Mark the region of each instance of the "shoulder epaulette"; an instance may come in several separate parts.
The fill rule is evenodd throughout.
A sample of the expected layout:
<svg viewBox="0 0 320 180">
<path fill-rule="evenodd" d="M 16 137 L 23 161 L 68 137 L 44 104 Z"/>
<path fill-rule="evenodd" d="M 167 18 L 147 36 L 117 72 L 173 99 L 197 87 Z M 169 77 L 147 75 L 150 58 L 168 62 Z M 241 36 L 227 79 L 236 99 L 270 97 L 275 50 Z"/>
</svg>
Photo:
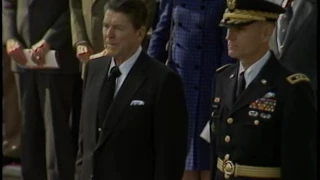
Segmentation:
<svg viewBox="0 0 320 180">
<path fill-rule="evenodd" d="M 223 70 L 232 64 L 226 64 L 222 66 L 217 69 L 216 68 L 216 72 L 219 72 Z"/>
<path fill-rule="evenodd" d="M 297 74 L 293 74 L 289 76 L 286 78 L 289 82 L 291 84 L 295 84 L 299 82 L 304 81 L 310 82 L 310 80 L 306 75 L 299 73 L 295 73 Z"/>
<path fill-rule="evenodd" d="M 90 59 L 95 59 L 105 56 L 106 53 L 104 49 L 103 51 L 100 52 L 92 55 L 91 54 Z"/>
</svg>

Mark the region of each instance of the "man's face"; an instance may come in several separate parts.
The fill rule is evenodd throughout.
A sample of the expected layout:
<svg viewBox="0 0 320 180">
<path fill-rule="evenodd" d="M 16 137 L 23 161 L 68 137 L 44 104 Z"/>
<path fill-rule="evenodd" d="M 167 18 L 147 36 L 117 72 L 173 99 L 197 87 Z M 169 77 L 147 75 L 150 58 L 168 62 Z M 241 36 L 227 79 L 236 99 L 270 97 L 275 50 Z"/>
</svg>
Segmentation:
<svg viewBox="0 0 320 180">
<path fill-rule="evenodd" d="M 226 39 L 228 42 L 228 52 L 229 56 L 235 58 L 240 59 L 244 59 L 252 57 L 255 53 L 259 52 L 260 49 L 262 44 L 267 43 L 268 43 L 270 36 L 270 30 L 272 31 L 270 24 L 269 25 L 265 23 L 261 22 L 254 22 L 254 23 L 244 26 L 228 28 Z"/>
<path fill-rule="evenodd" d="M 141 43 L 145 34 L 145 30 L 144 26 L 139 29 L 135 29 L 129 17 L 125 14 L 120 12 L 116 12 L 111 10 L 107 10 L 104 17 L 103 24 L 103 33 L 104 43 L 106 51 L 106 55 L 114 57 L 116 59 L 121 58 L 119 59 L 125 60 L 134 54 L 137 49 Z"/>
</svg>

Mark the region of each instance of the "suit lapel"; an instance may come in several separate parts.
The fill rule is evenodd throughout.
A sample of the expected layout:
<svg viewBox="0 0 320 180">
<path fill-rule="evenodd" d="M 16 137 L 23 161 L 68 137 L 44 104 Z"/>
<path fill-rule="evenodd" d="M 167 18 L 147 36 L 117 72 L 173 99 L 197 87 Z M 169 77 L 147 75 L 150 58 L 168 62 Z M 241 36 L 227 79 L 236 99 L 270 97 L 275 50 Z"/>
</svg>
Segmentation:
<svg viewBox="0 0 320 180">
<path fill-rule="evenodd" d="M 229 111 L 232 107 L 234 102 L 235 91 L 237 82 L 237 74 L 239 66 L 239 63 L 238 63 L 232 68 L 229 73 L 227 73 L 226 79 L 224 79 L 222 86 L 224 86 L 223 89 L 224 93 L 225 93 L 223 97 L 226 97 L 225 101 L 225 105 L 229 108 Z M 228 82 L 229 83 L 224 83 L 224 82 Z"/>
<path fill-rule="evenodd" d="M 104 129 L 99 137 L 97 144 L 95 149 L 98 149 L 102 144 L 109 136 L 111 134 L 115 127 L 119 122 L 120 115 L 121 115 L 124 110 L 130 103 L 134 94 L 139 88 L 143 83 L 146 78 L 145 71 L 147 67 L 148 62 L 147 64 L 148 59 L 147 55 L 143 52 L 142 52 L 136 62 L 133 66 L 119 90 L 117 95 L 116 96 L 107 113 L 102 127 Z"/>
<path fill-rule="evenodd" d="M 304 1 L 296 0 L 295 1 L 293 7 L 293 16 L 290 21 L 288 28 L 287 27 L 288 31 L 285 36 L 284 43 L 283 41 L 284 47 L 283 52 L 287 51 L 286 50 L 291 44 L 294 40 L 295 39 L 294 37 L 302 26 L 306 21 L 307 17 L 309 16 L 312 11 L 312 4 L 303 2 Z"/>
<path fill-rule="evenodd" d="M 92 130 L 91 134 L 93 139 L 96 140 L 97 126 L 97 115 L 98 105 L 100 93 L 104 80 L 104 79 L 107 75 L 109 68 L 111 60 L 112 59 L 108 57 L 104 57 L 104 58 L 100 60 L 99 67 L 101 67 L 100 71 L 96 69 L 91 77 L 87 77 L 91 79 L 88 80 L 90 83 L 91 81 L 96 83 L 88 84 L 92 87 L 89 88 L 93 90 L 94 91 L 90 91 L 90 98 L 91 96 L 93 102 L 97 102 L 89 105 L 93 107 L 88 107 L 93 111 L 87 112 L 90 113 L 90 119 L 93 119 L 90 124 L 93 127 L 91 128 L 87 128 Z M 96 143 L 96 141 L 93 142 Z"/>
<path fill-rule="evenodd" d="M 271 56 L 260 72 L 257 76 L 250 84 L 244 92 L 240 96 L 234 104 L 228 116 L 230 116 L 237 111 L 243 107 L 250 104 L 252 102 L 261 97 L 273 88 L 273 84 L 276 76 L 278 76 L 276 74 L 272 74 L 273 72 L 277 72 L 276 68 L 278 63 L 276 58 L 275 57 L 273 53 Z"/>
</svg>

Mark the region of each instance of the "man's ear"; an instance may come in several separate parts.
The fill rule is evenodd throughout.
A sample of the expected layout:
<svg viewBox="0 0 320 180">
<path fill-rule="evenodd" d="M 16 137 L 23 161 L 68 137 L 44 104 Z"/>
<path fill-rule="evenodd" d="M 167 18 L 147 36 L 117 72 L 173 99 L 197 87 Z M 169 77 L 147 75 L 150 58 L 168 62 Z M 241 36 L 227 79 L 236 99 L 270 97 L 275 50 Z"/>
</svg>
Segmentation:
<svg viewBox="0 0 320 180">
<path fill-rule="evenodd" d="M 142 42 L 144 38 L 145 37 L 147 32 L 146 33 L 146 28 L 147 27 L 144 26 L 140 27 L 137 31 L 137 35 L 140 42 Z"/>
<path fill-rule="evenodd" d="M 264 26 L 262 36 L 263 36 L 262 40 L 263 38 L 263 42 L 269 42 L 272 35 L 274 31 L 275 25 L 274 23 L 268 23 L 270 22 L 264 24 Z"/>
</svg>

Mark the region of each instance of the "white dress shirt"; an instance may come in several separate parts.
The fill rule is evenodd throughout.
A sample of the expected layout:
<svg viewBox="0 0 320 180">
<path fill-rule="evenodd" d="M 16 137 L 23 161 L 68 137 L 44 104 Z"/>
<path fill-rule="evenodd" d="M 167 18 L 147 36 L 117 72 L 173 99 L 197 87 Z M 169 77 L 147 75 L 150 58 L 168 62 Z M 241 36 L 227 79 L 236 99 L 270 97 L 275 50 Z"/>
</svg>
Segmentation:
<svg viewBox="0 0 320 180">
<path fill-rule="evenodd" d="M 268 52 L 261 58 L 256 62 L 250 66 L 247 70 L 245 70 L 241 62 L 239 63 L 240 65 L 238 73 L 238 77 L 240 77 L 240 72 L 241 74 L 244 70 L 245 71 L 244 76 L 246 83 L 245 89 L 246 88 L 247 88 L 252 81 L 253 81 L 260 71 L 261 69 L 265 64 L 268 60 L 271 55 L 270 51 L 266 51 Z"/>
<path fill-rule="evenodd" d="M 128 59 L 125 61 L 118 67 L 121 73 L 121 74 L 116 80 L 115 88 L 115 92 L 114 96 L 116 96 L 116 95 L 123 83 L 131 69 L 135 63 L 140 54 L 142 50 L 142 49 L 141 45 L 136 52 Z M 112 58 L 108 73 L 108 76 L 110 76 L 110 72 L 112 68 L 112 67 L 116 66 L 116 63 L 114 62 L 114 58 Z"/>
</svg>

